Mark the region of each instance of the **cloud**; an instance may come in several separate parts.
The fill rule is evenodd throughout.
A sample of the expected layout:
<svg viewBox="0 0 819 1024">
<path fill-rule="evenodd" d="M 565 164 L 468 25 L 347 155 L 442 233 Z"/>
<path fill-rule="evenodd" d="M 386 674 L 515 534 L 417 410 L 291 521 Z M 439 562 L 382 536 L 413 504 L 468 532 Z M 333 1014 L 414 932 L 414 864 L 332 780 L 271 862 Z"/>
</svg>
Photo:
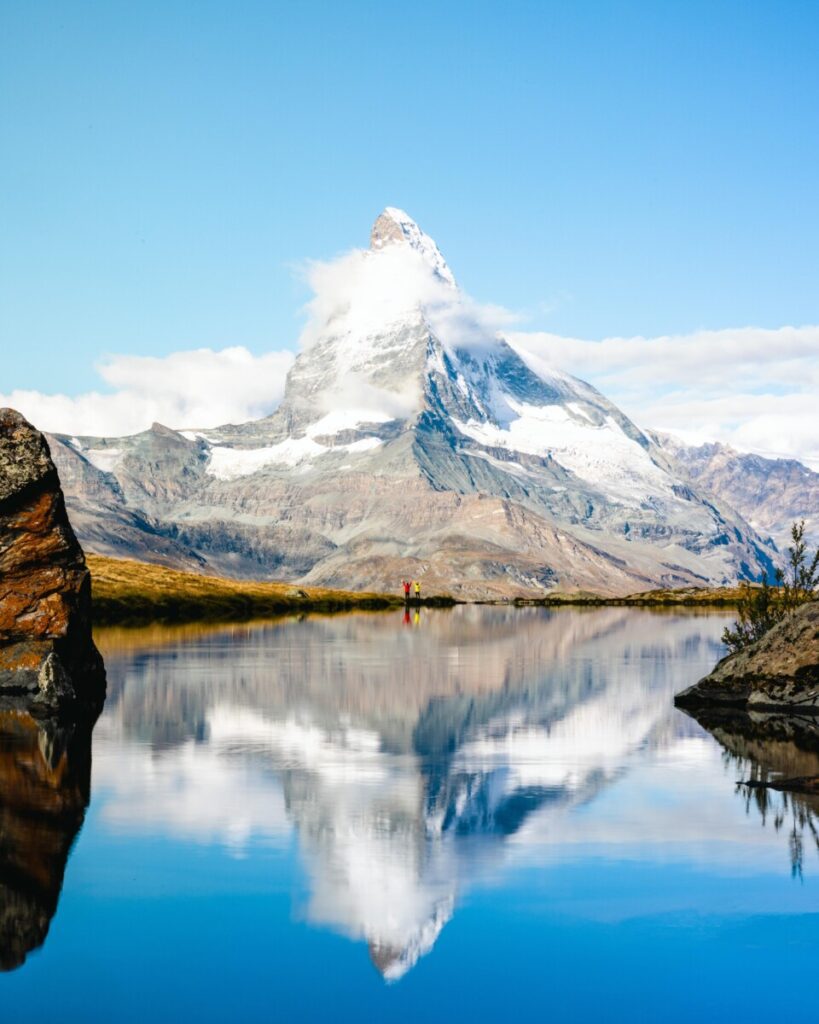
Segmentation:
<svg viewBox="0 0 819 1024">
<path fill-rule="evenodd" d="M 395 244 L 378 251 L 353 250 L 330 261 L 308 263 L 304 272 L 315 297 L 305 306 L 308 319 L 300 338 L 301 348 L 310 348 L 319 338 L 347 336 L 352 349 L 365 344 L 368 338 L 383 331 L 384 326 L 422 313 L 440 341 L 449 348 L 490 346 L 496 343 L 498 331 L 517 322 L 517 316 L 498 306 L 479 304 L 464 292 L 436 274 L 422 254 L 407 245 Z"/>
<path fill-rule="evenodd" d="M 304 351 L 327 337 L 344 338 L 344 364 L 337 362 L 338 388 L 322 397 L 323 413 L 355 408 L 373 418 L 409 415 L 421 396 L 404 381 L 398 392 L 377 389 L 362 371 L 371 354 L 371 338 L 390 324 L 422 313 L 431 329 L 447 348 L 492 349 L 500 333 L 523 354 L 588 380 L 642 426 L 672 432 L 693 443 L 716 440 L 765 455 L 796 457 L 819 470 L 819 326 L 702 330 L 683 335 L 616 337 L 593 340 L 514 330 L 521 317 L 499 306 L 481 304 L 436 274 L 421 253 L 406 245 L 390 245 L 377 252 L 355 249 L 329 261 L 307 263 L 302 271 L 313 292 L 299 344 Z M 0 397 L 0 403 L 16 407 L 41 429 L 73 434 L 117 436 L 145 429 L 155 420 L 173 427 L 210 427 L 229 422 L 242 422 L 270 414 L 280 402 L 294 353 L 279 350 L 257 357 L 241 346 L 216 351 L 205 349 L 177 352 L 161 358 L 121 355 L 111 357 L 97 368 L 107 389 L 73 397 L 18 390 Z"/>
<path fill-rule="evenodd" d="M 308 320 L 300 339 L 301 348 L 309 348 L 321 338 L 345 336 L 351 352 L 368 353 L 367 339 L 384 330 L 384 326 L 422 311 L 432 330 L 448 348 L 490 349 L 500 333 L 518 349 L 591 382 L 640 425 L 673 432 L 694 443 L 716 440 L 765 455 L 797 457 L 819 468 L 819 440 L 813 396 L 819 394 L 819 326 L 703 330 L 684 335 L 613 337 L 597 341 L 513 330 L 520 317 L 501 307 L 480 304 L 436 275 L 420 253 L 408 246 L 394 245 L 374 253 L 355 249 L 331 261 L 308 264 L 305 273 L 315 296 L 306 308 Z"/>
<path fill-rule="evenodd" d="M 281 351 L 255 356 L 243 347 L 231 347 L 218 351 L 203 349 L 176 352 L 164 357 L 115 355 L 97 367 L 102 381 L 114 390 L 107 392 L 92 391 L 73 397 L 62 394 L 44 394 L 36 391 L 18 390 L 0 396 L 0 405 L 15 407 L 40 429 L 77 435 L 122 436 L 146 429 L 156 421 L 172 427 L 211 427 L 230 422 L 242 422 L 269 414 L 281 401 L 286 374 L 294 358 L 293 352 Z"/>
<path fill-rule="evenodd" d="M 487 349 L 498 344 L 498 331 L 515 323 L 517 318 L 500 307 L 479 304 L 435 270 L 423 253 L 403 244 L 391 244 L 375 252 L 355 249 L 328 261 L 307 263 L 302 270 L 314 296 L 304 309 L 308 318 L 299 340 L 300 349 L 307 350 L 329 338 L 341 340 L 332 354 L 335 382 L 322 388 L 320 407 L 326 414 L 356 409 L 358 421 L 409 416 L 421 406 L 422 394 L 414 367 L 407 365 L 405 376 L 391 381 L 388 389 L 376 386 L 371 379 L 373 351 L 384 353 L 383 342 L 374 348 L 373 339 L 393 325 L 411 323 L 422 315 L 427 326 L 447 348 Z"/>
<path fill-rule="evenodd" d="M 766 455 L 795 457 L 819 469 L 819 414 L 815 398 L 819 392 L 819 325 L 770 329 L 747 327 L 654 337 L 609 338 L 593 341 L 542 333 L 507 332 L 506 337 L 516 347 L 591 382 L 641 426 L 671 431 L 694 443 L 719 440 L 744 450 Z"/>
<path fill-rule="evenodd" d="M 420 406 L 422 399 L 420 384 L 411 378 L 401 381 L 398 391 L 377 387 L 357 372 L 348 372 L 334 387 L 323 392 L 319 399 L 319 407 L 324 413 L 331 414 L 350 412 L 351 416 L 345 427 L 368 421 L 379 422 L 411 416 Z"/>
</svg>

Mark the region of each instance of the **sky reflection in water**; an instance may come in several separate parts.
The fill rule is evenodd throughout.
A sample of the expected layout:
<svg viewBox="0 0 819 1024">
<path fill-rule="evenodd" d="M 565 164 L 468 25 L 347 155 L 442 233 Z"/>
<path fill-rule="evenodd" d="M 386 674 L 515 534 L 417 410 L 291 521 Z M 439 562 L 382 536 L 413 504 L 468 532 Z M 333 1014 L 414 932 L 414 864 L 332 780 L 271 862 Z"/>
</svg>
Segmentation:
<svg viewBox="0 0 819 1024">
<path fill-rule="evenodd" d="M 723 617 L 619 609 L 560 610 L 461 607 L 414 616 L 354 615 L 212 629 L 109 630 L 99 635 L 109 674 L 109 699 L 94 732 L 91 806 L 68 864 L 62 894 L 45 944 L 14 972 L 0 976 L 0 1001 L 11 1018 L 119 1019 L 351 1019 L 544 1019 L 688 1019 L 720 1011 L 755 1015 L 800 1004 L 819 932 L 816 841 L 811 800 L 735 788 L 736 780 L 767 773 L 819 774 L 819 747 L 810 722 L 796 729 L 769 720 L 704 719 L 709 731 L 671 706 L 672 694 L 705 673 L 719 656 Z M 746 982 L 749 961 L 762 958 L 767 970 L 796 972 L 786 992 L 754 993 Z M 75 785 L 64 839 L 66 849 L 77 826 Z M 48 919 L 41 902 L 25 916 Z"/>
</svg>

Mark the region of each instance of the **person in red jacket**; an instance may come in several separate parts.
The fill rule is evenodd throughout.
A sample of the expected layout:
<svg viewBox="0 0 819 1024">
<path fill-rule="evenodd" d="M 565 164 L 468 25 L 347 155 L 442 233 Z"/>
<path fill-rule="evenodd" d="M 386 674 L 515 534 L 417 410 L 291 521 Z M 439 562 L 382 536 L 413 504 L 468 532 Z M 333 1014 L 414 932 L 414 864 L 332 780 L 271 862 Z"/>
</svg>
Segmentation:
<svg viewBox="0 0 819 1024">
<path fill-rule="evenodd" d="M 405 601 L 409 602 L 410 598 L 411 582 L 412 581 L 404 580 L 402 582 L 404 591 Z"/>
</svg>

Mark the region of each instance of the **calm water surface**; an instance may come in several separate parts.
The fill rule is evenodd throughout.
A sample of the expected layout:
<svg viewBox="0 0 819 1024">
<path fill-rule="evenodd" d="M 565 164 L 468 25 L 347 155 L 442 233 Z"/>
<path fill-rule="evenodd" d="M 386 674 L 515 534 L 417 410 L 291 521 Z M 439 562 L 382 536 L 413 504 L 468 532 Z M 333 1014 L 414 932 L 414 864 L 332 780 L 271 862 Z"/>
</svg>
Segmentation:
<svg viewBox="0 0 819 1024">
<path fill-rule="evenodd" d="M 109 700 L 92 736 L 55 734 L 14 716 L 0 716 L 0 985 L 2 1021 L 486 1021 L 765 1020 L 787 1013 L 811 1019 L 819 932 L 819 863 L 813 802 L 735 785 L 754 775 L 819 773 L 819 748 L 811 722 L 706 718 L 707 728 L 672 707 L 673 693 L 703 675 L 719 657 L 724 616 L 617 609 L 561 610 L 462 607 L 410 615 L 353 615 L 205 629 L 110 630 L 99 635 L 109 675 Z"/>
</svg>

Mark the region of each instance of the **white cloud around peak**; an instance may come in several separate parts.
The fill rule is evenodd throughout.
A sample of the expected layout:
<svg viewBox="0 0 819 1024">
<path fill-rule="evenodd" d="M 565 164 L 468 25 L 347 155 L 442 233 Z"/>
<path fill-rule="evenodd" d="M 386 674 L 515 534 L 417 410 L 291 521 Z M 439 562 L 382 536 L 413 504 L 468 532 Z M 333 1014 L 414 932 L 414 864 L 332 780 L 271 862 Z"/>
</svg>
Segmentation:
<svg viewBox="0 0 819 1024">
<path fill-rule="evenodd" d="M 308 263 L 304 274 L 314 294 L 306 309 L 308 319 L 300 338 L 300 346 L 307 349 L 321 337 L 346 335 L 355 343 L 365 343 L 367 338 L 383 330 L 385 325 L 404 319 L 421 310 L 437 337 L 448 347 L 478 347 L 494 344 L 499 330 L 512 326 L 519 318 L 501 307 L 479 304 L 466 293 L 436 274 L 430 264 L 421 253 L 406 245 L 391 245 L 378 251 L 353 250 L 329 261 Z"/>
<path fill-rule="evenodd" d="M 309 318 L 299 342 L 304 349 L 321 337 L 347 335 L 359 342 L 414 310 L 422 309 L 433 331 L 447 347 L 490 348 L 500 332 L 516 347 L 540 358 L 552 366 L 588 380 L 642 426 L 673 432 L 693 443 L 717 440 L 768 456 L 796 457 L 819 469 L 819 414 L 814 407 L 819 391 L 819 326 L 702 330 L 685 335 L 612 337 L 597 341 L 513 330 L 517 316 L 501 307 L 482 305 L 434 274 L 423 256 L 409 247 L 396 245 L 375 254 L 357 249 L 328 262 L 309 264 L 305 274 L 315 296 L 305 309 Z"/>
<path fill-rule="evenodd" d="M 489 348 L 501 333 L 518 349 L 593 384 L 641 426 L 669 431 L 692 443 L 717 440 L 767 456 L 795 457 L 819 470 L 819 326 L 701 330 L 686 335 L 611 337 L 596 341 L 513 329 L 518 317 L 499 306 L 482 305 L 435 274 L 423 256 L 408 246 L 394 245 L 375 253 L 355 249 L 329 261 L 308 263 L 303 271 L 313 292 L 299 344 L 305 350 L 323 336 L 347 336 L 352 346 L 366 350 L 369 336 L 420 308 L 435 333 L 447 347 Z M 120 436 L 146 429 L 154 420 L 176 428 L 209 427 L 267 416 L 280 402 L 294 354 L 286 350 L 255 356 L 242 346 L 215 351 L 207 349 L 176 352 L 164 357 L 114 355 L 97 368 L 108 391 L 94 391 L 74 397 L 19 390 L 0 396 L 0 403 L 16 407 L 41 429 L 70 434 Z M 326 411 L 337 411 L 352 401 L 382 407 L 384 396 L 363 395 L 352 366 Z M 417 396 L 405 395 L 411 405 Z"/>
<path fill-rule="evenodd" d="M 238 423 L 267 415 L 275 409 L 282 397 L 286 374 L 294 358 L 293 352 L 281 351 L 255 356 L 244 347 L 238 346 L 220 350 L 202 349 L 176 352 L 164 357 L 116 355 L 96 367 L 103 382 L 114 390 L 107 393 L 94 391 L 72 396 L 19 389 L 0 396 L 0 404 L 16 408 L 40 429 L 67 434 L 99 436 L 123 436 L 145 430 L 154 422 L 177 428 L 192 427 L 205 428 L 232 422 Z"/>
</svg>

